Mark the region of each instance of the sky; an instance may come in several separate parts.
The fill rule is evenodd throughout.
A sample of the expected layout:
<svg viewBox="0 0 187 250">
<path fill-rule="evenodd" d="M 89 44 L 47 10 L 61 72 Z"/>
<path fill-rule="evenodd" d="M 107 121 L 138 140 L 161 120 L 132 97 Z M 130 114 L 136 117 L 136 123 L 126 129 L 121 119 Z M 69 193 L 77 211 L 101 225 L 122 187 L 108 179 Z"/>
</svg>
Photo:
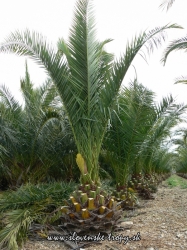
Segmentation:
<svg viewBox="0 0 187 250">
<path fill-rule="evenodd" d="M 171 23 L 177 23 L 185 29 L 168 30 L 166 40 L 159 49 L 155 49 L 153 53 L 147 57 L 147 64 L 139 55 L 133 62 L 133 67 L 130 68 L 124 80 L 123 84 L 127 86 L 129 81 L 134 79 L 135 75 L 135 68 L 139 82 L 155 92 L 158 100 L 171 93 L 176 98 L 179 103 L 183 102 L 187 104 L 187 85 L 178 84 L 174 85 L 174 78 L 187 75 L 187 54 L 183 51 L 170 53 L 165 67 L 161 62 L 161 60 L 164 50 L 172 40 L 186 36 L 187 32 L 187 21 L 186 17 L 187 1 L 181 0 L 176 0 L 172 7 L 168 12 L 159 8 L 163 0 L 156 0 L 152 1 L 148 0 L 94 0 L 97 35 L 99 40 L 110 38 L 114 39 L 107 47 L 107 51 L 114 53 L 117 57 L 125 51 L 127 41 L 131 41 L 134 36 L 145 30 L 149 30 Z M 45 36 L 49 42 L 52 42 L 55 47 L 59 38 L 68 39 L 68 31 L 71 25 L 74 7 L 77 0 L 34 0 L 30 1 L 26 0 L 7 0 L 1 1 L 0 12 L 0 44 L 12 32 L 17 30 L 22 31 L 26 29 L 39 32 Z M 20 86 L 20 78 L 24 77 L 25 67 L 25 58 L 10 54 L 0 54 L 0 83 L 7 86 L 17 99 L 21 101 Z M 28 58 L 28 66 L 32 82 L 37 86 L 41 85 L 46 79 L 46 74 L 37 64 Z"/>
</svg>

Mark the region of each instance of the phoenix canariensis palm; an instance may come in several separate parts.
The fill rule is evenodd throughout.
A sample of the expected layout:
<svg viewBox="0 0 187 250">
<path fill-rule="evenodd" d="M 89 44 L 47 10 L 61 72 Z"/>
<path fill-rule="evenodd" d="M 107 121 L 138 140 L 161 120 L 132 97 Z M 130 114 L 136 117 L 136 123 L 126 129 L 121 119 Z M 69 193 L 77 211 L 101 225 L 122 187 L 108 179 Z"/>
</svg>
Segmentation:
<svg viewBox="0 0 187 250">
<path fill-rule="evenodd" d="M 12 159 L 11 156 L 17 149 L 20 142 L 19 143 L 18 135 L 17 131 L 16 131 L 20 124 L 20 120 L 22 117 L 22 109 L 20 104 L 15 99 L 11 94 L 9 90 L 8 90 L 4 85 L 0 86 L 0 164 L 1 172 L 0 176 L 1 188 L 3 189 L 7 187 L 9 183 L 6 177 L 10 177 L 9 167 L 7 161 L 8 158 L 9 163 L 13 165 Z"/>
<path fill-rule="evenodd" d="M 137 162 L 137 160 L 141 146 L 152 124 L 151 123 L 153 119 L 155 114 L 154 109 L 154 104 L 153 99 L 154 93 L 146 88 L 142 85 L 137 82 L 137 78 L 134 81 L 130 83 L 128 87 L 124 88 L 120 93 L 117 99 L 115 110 L 112 114 L 110 123 L 110 127 L 107 132 L 104 142 L 103 148 L 106 153 L 106 157 L 109 161 L 113 168 L 115 173 L 115 178 L 116 184 L 121 187 L 126 186 L 129 179 L 129 177 Z"/>
<path fill-rule="evenodd" d="M 76 148 L 65 112 L 59 99 L 58 93 L 51 79 L 47 79 L 44 84 L 37 88 L 34 88 L 29 75 L 26 64 L 26 71 L 25 78 L 21 80 L 21 92 L 23 97 L 24 105 L 23 110 L 22 129 L 20 137 L 24 139 L 24 148 L 20 148 L 19 155 L 21 151 L 28 155 L 28 158 L 24 160 L 24 165 L 28 165 L 31 171 L 27 171 L 27 175 L 32 171 L 32 176 L 30 176 L 30 181 L 45 180 L 49 178 L 49 172 L 53 177 L 55 171 L 66 179 L 66 175 L 69 171 L 66 166 L 72 155 L 75 155 Z M 32 167 L 36 168 L 36 175 L 34 175 Z M 58 170 L 54 168 L 58 164 Z"/>
<path fill-rule="evenodd" d="M 29 181 L 34 182 L 43 181 L 49 178 L 49 171 L 52 177 L 52 170 L 57 164 L 60 172 L 63 165 L 63 173 L 67 172 L 63 163 L 65 163 L 64 158 L 67 158 L 67 150 L 73 152 L 75 148 L 72 141 L 72 133 L 68 134 L 69 128 L 68 130 L 69 125 L 65 116 L 62 108 L 57 106 L 57 100 L 55 100 L 57 93 L 55 88 L 51 81 L 47 80 L 43 85 L 37 88 L 34 88 L 26 65 L 25 77 L 21 81 L 21 92 L 23 99 L 23 106 L 19 103 L 5 86 L 0 86 L 0 103 L 1 107 L 0 112 L 0 130 L 1 134 L 0 138 L 1 170 L 0 181 L 4 183 L 4 188 L 17 186 Z"/>
<path fill-rule="evenodd" d="M 155 115 L 155 119 L 152 119 L 152 124 L 141 146 L 139 154 L 139 159 L 141 163 L 144 167 L 143 169 L 145 174 L 151 174 L 151 173 L 156 171 L 156 170 L 153 163 L 154 161 L 154 157 L 158 156 L 159 151 L 163 153 L 162 146 L 168 143 L 172 133 L 172 129 L 176 127 L 182 120 L 182 116 L 184 113 L 186 109 L 186 105 L 182 104 L 178 104 L 176 103 L 174 98 L 170 95 L 170 96 L 164 98 L 156 105 L 155 106 L 155 111 L 154 109 Z"/>
<path fill-rule="evenodd" d="M 147 134 L 150 129 L 154 115 L 154 104 L 153 99 L 154 93 L 146 88 L 135 79 L 134 81 L 130 83 L 128 87 L 123 88 L 120 92 L 118 96 L 115 108 L 115 112 L 112 112 L 109 129 L 108 130 L 105 137 L 103 147 L 103 155 L 104 157 L 112 168 L 114 173 L 114 179 L 116 183 L 116 190 L 114 193 L 115 197 L 119 200 L 123 200 L 122 205 L 125 206 L 132 206 L 136 201 L 136 197 L 132 191 L 128 184 L 131 175 L 134 174 L 134 168 L 139 169 L 138 173 L 143 169 L 138 166 L 138 161 L 139 151 L 144 140 Z"/>
<path fill-rule="evenodd" d="M 177 164 L 175 169 L 177 173 L 186 174 L 187 174 L 187 141 L 187 132 L 186 128 L 180 128 L 177 132 L 177 136 L 174 140 L 174 143 L 176 147 L 177 156 L 178 160 L 178 164 Z"/>
<path fill-rule="evenodd" d="M 104 226 L 102 220 L 111 219 L 115 212 L 109 209 L 113 208 L 113 200 L 104 200 L 104 196 L 100 193 L 99 182 L 99 171 L 98 158 L 112 108 L 121 85 L 126 74 L 133 60 L 143 46 L 147 47 L 148 51 L 152 51 L 154 47 L 160 45 L 164 38 L 164 34 L 165 30 L 173 28 L 182 28 L 176 24 L 166 25 L 160 28 L 156 28 L 148 32 L 144 32 L 134 38 L 131 43 L 127 44 L 125 53 L 118 59 L 114 60 L 114 56 L 104 50 L 104 46 L 112 40 L 108 39 L 101 42 L 96 39 L 95 22 L 93 12 L 93 1 L 85 0 L 78 0 L 76 6 L 73 21 L 68 41 L 66 43 L 62 38 L 58 42 L 58 49 L 52 47 L 45 39 L 42 35 L 27 30 L 23 33 L 18 31 L 10 35 L 0 47 L 0 52 L 13 52 L 19 55 L 29 56 L 45 69 L 53 81 L 58 91 L 63 103 L 74 137 L 79 154 L 77 156 L 77 163 L 81 173 L 82 192 L 74 194 L 81 196 L 77 198 L 71 197 L 73 209 L 77 211 L 76 215 L 69 212 L 69 220 L 76 224 L 78 228 L 81 224 L 85 230 L 86 228 L 81 219 L 90 219 L 91 215 L 94 219 L 98 211 L 98 206 L 100 206 L 99 212 L 104 215 L 98 218 L 99 226 Z M 88 204 L 88 209 L 95 211 L 93 216 L 87 209 L 86 204 Z M 86 227 L 94 226 L 91 222 Z M 83 205 L 80 205 L 81 200 Z M 82 214 L 80 217 L 78 213 Z"/>
<path fill-rule="evenodd" d="M 103 155 L 113 170 L 114 176 L 113 178 L 117 185 L 117 192 L 115 192 L 115 196 L 119 198 L 123 197 L 127 198 L 128 192 L 127 193 L 128 182 L 131 177 L 138 179 L 140 172 L 150 176 L 158 169 L 158 160 L 154 161 L 160 156 L 163 160 L 163 152 L 166 154 L 167 150 L 163 151 L 162 148 L 163 148 L 162 144 L 168 140 L 171 130 L 180 120 L 180 118 L 185 109 L 185 105 L 176 105 L 172 96 L 165 98 L 158 104 L 155 103 L 154 97 L 154 93 L 142 85 L 138 83 L 136 79 L 128 87 L 121 91 L 117 99 L 115 110 L 111 116 L 110 125 L 105 137 L 103 147 Z"/>
</svg>

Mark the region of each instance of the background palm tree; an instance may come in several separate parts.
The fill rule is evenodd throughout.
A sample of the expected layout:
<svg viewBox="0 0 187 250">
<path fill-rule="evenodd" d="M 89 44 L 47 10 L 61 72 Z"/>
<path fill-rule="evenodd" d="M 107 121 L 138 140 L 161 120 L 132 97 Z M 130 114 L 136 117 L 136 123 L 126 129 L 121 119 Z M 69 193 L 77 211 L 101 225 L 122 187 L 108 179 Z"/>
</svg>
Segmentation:
<svg viewBox="0 0 187 250">
<path fill-rule="evenodd" d="M 1 107 L 0 111 L 1 117 L 0 123 L 1 135 L 0 139 L 1 151 L 1 182 L 2 188 L 6 188 L 8 186 L 17 186 L 29 181 L 32 182 L 44 181 L 49 180 L 49 176 L 57 177 L 60 175 L 61 178 L 65 179 L 69 171 L 68 167 L 75 165 L 75 161 L 76 149 L 69 125 L 63 109 L 57 100 L 57 93 L 55 88 L 51 81 L 49 80 L 39 88 L 34 89 L 26 66 L 25 78 L 21 80 L 21 91 L 24 103 L 22 107 L 15 99 L 5 86 L 1 86 L 0 91 L 0 103 Z M 63 171 L 66 175 L 63 176 Z M 73 161 L 71 159 L 73 155 Z"/>
<path fill-rule="evenodd" d="M 141 172 L 145 174 L 151 174 L 157 171 L 158 165 L 158 158 L 163 159 L 169 151 L 165 145 L 169 143 L 169 137 L 171 133 L 171 129 L 177 125 L 181 121 L 181 117 L 186 107 L 185 105 L 177 105 L 172 97 L 165 98 L 158 104 L 155 103 L 154 98 L 154 93 L 146 88 L 135 80 L 129 86 L 120 92 L 116 103 L 115 112 L 112 113 L 111 118 L 104 142 L 103 149 L 103 155 L 106 160 L 113 170 L 113 174 L 116 184 L 121 187 L 126 186 L 131 176 L 133 175 L 137 176 Z M 164 170 L 164 166 L 162 163 L 162 167 Z"/>
<path fill-rule="evenodd" d="M 146 136 L 144 141 L 141 146 L 140 153 L 140 162 L 145 166 L 144 171 L 146 173 L 156 172 L 156 169 L 153 163 L 154 161 L 154 156 L 158 158 L 157 154 L 160 152 L 163 153 L 163 152 L 168 150 L 167 145 L 170 141 L 171 135 L 173 133 L 172 129 L 177 127 L 176 126 L 182 121 L 182 116 L 184 113 L 186 109 L 186 105 L 182 104 L 176 104 L 175 101 L 172 96 L 168 96 L 170 97 L 164 98 L 162 99 L 159 104 L 155 105 L 154 114 L 155 112 L 155 119 L 152 120 L 152 124 Z M 160 157 L 162 158 L 162 154 Z"/>
<path fill-rule="evenodd" d="M 186 128 L 182 128 L 178 130 L 177 136 L 174 140 L 174 142 L 176 146 L 177 157 L 178 163 L 176 167 L 176 172 L 181 173 L 187 173 L 187 132 Z"/>
<path fill-rule="evenodd" d="M 114 171 L 116 184 L 119 186 L 126 186 L 131 174 L 134 170 L 134 166 L 137 165 L 137 160 L 140 148 L 151 126 L 151 120 L 154 119 L 155 114 L 153 112 L 154 108 L 154 104 L 153 99 L 154 93 L 145 88 L 143 85 L 139 84 L 135 78 L 134 82 L 131 82 L 128 87 L 124 88 L 120 93 L 117 100 L 115 110 L 112 114 L 109 128 L 106 135 L 104 142 L 105 155 L 107 159 L 112 167 Z"/>
</svg>

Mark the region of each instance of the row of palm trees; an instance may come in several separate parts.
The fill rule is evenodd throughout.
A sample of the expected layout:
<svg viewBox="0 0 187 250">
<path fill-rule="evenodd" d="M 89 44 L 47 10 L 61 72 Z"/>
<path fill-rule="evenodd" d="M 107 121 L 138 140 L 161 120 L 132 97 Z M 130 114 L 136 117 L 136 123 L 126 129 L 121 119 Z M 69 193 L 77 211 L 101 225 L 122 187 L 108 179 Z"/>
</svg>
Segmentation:
<svg viewBox="0 0 187 250">
<path fill-rule="evenodd" d="M 67 180 L 70 176 L 75 180 L 80 173 L 80 184 L 67 202 L 66 206 L 61 208 L 63 225 L 76 229 L 82 228 L 87 230 L 105 228 L 111 228 L 118 223 L 122 213 L 120 205 L 101 188 L 101 177 L 111 175 L 117 186 L 125 186 L 132 176 L 140 175 L 140 172 L 147 174 L 169 172 L 174 166 L 176 154 L 169 151 L 167 146 L 171 129 L 180 122 L 181 115 L 185 109 L 185 105 L 177 105 L 171 96 L 162 100 L 157 106 L 154 101 L 154 94 L 135 80 L 126 88 L 122 88 L 122 84 L 128 70 L 137 54 L 141 53 L 141 49 L 145 46 L 149 52 L 162 43 L 165 31 L 172 28 L 182 28 L 178 25 L 174 24 L 154 29 L 148 32 L 143 32 L 128 43 L 124 54 L 118 59 L 106 51 L 105 46 L 111 39 L 100 41 L 96 38 L 95 25 L 91 0 L 78 0 L 75 10 L 73 21 L 68 40 L 60 39 L 57 44 L 57 48 L 53 48 L 40 34 L 26 30 L 22 33 L 18 31 L 10 35 L 0 47 L 0 52 L 12 52 L 18 55 L 24 55 L 29 57 L 45 68 L 49 78 L 42 87 L 34 89 L 26 66 L 25 78 L 21 82 L 21 89 L 25 103 L 23 107 L 18 103 L 5 87 L 1 87 L 1 119 L 0 124 L 2 133 L 0 139 L 1 155 L 1 179 L 13 187 L 28 182 L 39 182 L 58 177 Z M 164 61 L 172 50 L 168 49 Z"/>
<path fill-rule="evenodd" d="M 18 102 L 5 86 L 1 86 L 0 90 L 1 102 L 1 136 L 0 140 L 1 150 L 1 183 L 12 188 L 28 182 L 34 183 L 62 179 L 65 181 L 72 179 L 76 181 L 79 174 L 76 167 L 75 157 L 78 152 L 66 113 L 62 104 L 59 99 L 58 93 L 52 81 L 48 79 L 42 86 L 34 89 L 26 64 L 25 78 L 21 80 L 21 90 L 24 102 L 23 106 Z M 162 155 L 169 155 L 166 144 L 169 140 L 171 129 L 181 121 L 181 116 L 185 110 L 185 106 L 176 104 L 172 96 L 162 99 L 158 105 L 154 99 L 154 93 L 141 84 L 136 79 L 127 87 L 123 87 L 119 93 L 107 124 L 106 133 L 101 148 L 99 161 L 102 169 L 112 176 L 117 184 L 123 186 L 128 182 L 131 175 L 136 175 L 142 171 L 146 174 L 155 172 L 159 172 L 159 165 L 164 169 L 167 164 L 157 164 L 158 158 L 162 159 Z"/>
<path fill-rule="evenodd" d="M 175 24 L 164 26 L 145 33 L 145 32 L 134 38 L 131 43 L 127 44 L 125 53 L 118 59 L 106 51 L 104 46 L 112 40 L 108 39 L 101 42 L 96 39 L 95 27 L 92 6 L 92 1 L 84 0 L 79 0 L 76 6 L 72 25 L 67 43 L 62 39 L 59 40 L 57 49 L 53 48 L 47 42 L 42 35 L 35 33 L 31 33 L 27 29 L 24 33 L 18 32 L 12 33 L 0 47 L 0 52 L 12 52 L 21 55 L 29 56 L 45 69 L 52 80 L 63 103 L 63 107 L 69 122 L 77 149 L 85 161 L 85 168 L 82 172 L 82 178 L 89 182 L 97 184 L 99 181 L 99 171 L 98 160 L 103 140 L 111 113 L 114 108 L 116 98 L 125 76 L 134 58 L 141 50 L 144 45 L 151 51 L 161 43 L 164 39 L 164 34 L 165 30 L 173 28 L 182 28 Z"/>
</svg>

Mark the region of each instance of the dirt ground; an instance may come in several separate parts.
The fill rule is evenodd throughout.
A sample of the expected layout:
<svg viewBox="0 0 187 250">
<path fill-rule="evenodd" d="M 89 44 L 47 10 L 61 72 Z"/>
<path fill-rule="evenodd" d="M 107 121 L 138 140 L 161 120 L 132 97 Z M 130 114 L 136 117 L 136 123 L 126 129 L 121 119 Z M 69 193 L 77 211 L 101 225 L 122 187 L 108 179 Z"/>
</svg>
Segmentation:
<svg viewBox="0 0 187 250">
<path fill-rule="evenodd" d="M 101 243 L 103 244 L 96 244 L 80 248 L 75 245 L 71 247 L 67 246 L 64 242 L 56 241 L 32 241 L 28 241 L 22 250 L 54 250 L 58 249 L 67 250 L 81 250 L 85 249 L 90 250 L 123 250 L 121 249 L 132 250 L 136 249 L 141 250 L 162 250 L 166 249 L 168 250 L 172 249 L 176 250 L 181 249 L 187 250 L 187 189 L 182 189 L 179 187 L 174 187 L 170 188 L 164 181 L 159 187 L 154 200 L 145 201 L 141 201 L 140 204 L 142 207 L 134 210 L 125 212 L 126 213 L 125 222 L 125 226 L 129 228 L 124 231 L 118 233 L 118 237 L 113 242 L 110 237 Z M 125 236 L 134 237 L 133 241 L 124 244 Z M 120 234 L 124 237 L 121 244 L 119 244 L 119 238 Z"/>
</svg>

